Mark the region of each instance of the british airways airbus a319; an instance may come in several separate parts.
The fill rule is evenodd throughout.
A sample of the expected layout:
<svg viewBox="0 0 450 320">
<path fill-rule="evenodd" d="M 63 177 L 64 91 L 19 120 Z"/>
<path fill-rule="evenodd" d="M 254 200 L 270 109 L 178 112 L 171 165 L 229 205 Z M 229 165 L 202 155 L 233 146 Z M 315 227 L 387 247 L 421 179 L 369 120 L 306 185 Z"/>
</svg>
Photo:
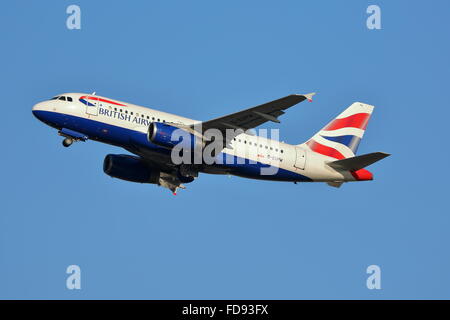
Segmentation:
<svg viewBox="0 0 450 320">
<path fill-rule="evenodd" d="M 36 104 L 32 110 L 35 117 L 46 124 L 58 130 L 59 135 L 64 136 L 63 145 L 67 147 L 78 141 L 93 140 L 121 147 L 133 154 L 107 155 L 104 160 L 103 169 L 109 176 L 133 182 L 154 184 L 168 188 L 175 194 L 178 188 L 185 188 L 183 184 L 193 182 L 202 173 L 235 175 L 241 177 L 264 180 L 292 182 L 325 182 L 334 187 L 340 187 L 344 182 L 373 180 L 373 174 L 364 168 L 390 155 L 380 152 L 356 156 L 356 152 L 374 108 L 370 105 L 358 102 L 354 103 L 306 142 L 295 146 L 254 134 L 249 130 L 269 121 L 279 123 L 278 117 L 287 109 L 305 100 L 311 100 L 314 94 L 292 95 L 232 114 L 204 122 L 99 96 L 95 94 L 66 93 Z"/>
</svg>

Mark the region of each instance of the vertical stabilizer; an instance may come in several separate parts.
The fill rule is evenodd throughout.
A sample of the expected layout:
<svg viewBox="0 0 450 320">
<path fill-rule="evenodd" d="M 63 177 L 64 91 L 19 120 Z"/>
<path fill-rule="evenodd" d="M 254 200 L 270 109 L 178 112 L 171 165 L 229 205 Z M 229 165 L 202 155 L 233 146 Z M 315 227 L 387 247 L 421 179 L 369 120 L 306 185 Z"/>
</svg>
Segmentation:
<svg viewBox="0 0 450 320">
<path fill-rule="evenodd" d="M 363 136 L 372 113 L 374 106 L 358 102 L 355 102 L 305 143 L 313 151 L 339 160 L 347 158 L 354 157 L 360 142 Z"/>
</svg>

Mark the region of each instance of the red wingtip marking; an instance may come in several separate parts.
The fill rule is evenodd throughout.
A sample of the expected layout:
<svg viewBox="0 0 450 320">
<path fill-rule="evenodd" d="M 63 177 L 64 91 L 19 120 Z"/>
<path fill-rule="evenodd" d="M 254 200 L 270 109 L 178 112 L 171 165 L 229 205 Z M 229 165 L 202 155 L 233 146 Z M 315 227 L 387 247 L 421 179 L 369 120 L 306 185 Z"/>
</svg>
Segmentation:
<svg viewBox="0 0 450 320">
<path fill-rule="evenodd" d="M 172 194 L 175 196 L 178 194 L 175 192 Z"/>
</svg>

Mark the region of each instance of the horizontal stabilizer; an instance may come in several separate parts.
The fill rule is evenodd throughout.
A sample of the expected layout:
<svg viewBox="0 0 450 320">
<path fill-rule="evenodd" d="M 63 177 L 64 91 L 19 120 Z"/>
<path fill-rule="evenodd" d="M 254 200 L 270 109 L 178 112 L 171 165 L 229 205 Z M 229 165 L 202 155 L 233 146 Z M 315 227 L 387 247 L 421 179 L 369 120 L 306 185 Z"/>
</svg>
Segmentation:
<svg viewBox="0 0 450 320">
<path fill-rule="evenodd" d="M 372 153 L 353 157 L 326 163 L 331 167 L 338 170 L 356 171 L 366 167 L 376 162 L 387 157 L 391 155 L 386 153 L 380 152 Z"/>
</svg>

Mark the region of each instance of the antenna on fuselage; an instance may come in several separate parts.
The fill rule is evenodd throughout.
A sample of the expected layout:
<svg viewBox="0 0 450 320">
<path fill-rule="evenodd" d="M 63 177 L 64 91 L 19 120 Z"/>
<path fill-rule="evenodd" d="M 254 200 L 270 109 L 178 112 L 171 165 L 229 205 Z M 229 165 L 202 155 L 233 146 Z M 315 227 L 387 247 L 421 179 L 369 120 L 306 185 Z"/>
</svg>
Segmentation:
<svg viewBox="0 0 450 320">
<path fill-rule="evenodd" d="M 96 95 L 96 91 L 95 91 L 90 95 Z"/>
</svg>

